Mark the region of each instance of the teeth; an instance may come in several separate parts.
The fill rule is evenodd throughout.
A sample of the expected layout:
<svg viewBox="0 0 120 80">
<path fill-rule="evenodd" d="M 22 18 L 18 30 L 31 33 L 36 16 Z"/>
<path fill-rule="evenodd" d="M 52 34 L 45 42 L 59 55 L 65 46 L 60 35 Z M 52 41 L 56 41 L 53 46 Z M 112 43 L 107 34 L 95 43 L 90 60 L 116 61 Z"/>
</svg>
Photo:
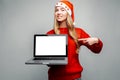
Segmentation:
<svg viewBox="0 0 120 80">
<path fill-rule="evenodd" d="M 58 16 L 56 17 L 60 17 L 62 16 Z"/>
</svg>

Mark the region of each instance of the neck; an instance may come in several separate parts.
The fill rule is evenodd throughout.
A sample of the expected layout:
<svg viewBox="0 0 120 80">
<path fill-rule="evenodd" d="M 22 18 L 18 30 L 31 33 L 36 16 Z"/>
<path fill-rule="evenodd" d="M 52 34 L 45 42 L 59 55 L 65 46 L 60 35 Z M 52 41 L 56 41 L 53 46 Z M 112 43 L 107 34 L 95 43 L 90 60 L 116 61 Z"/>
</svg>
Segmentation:
<svg viewBox="0 0 120 80">
<path fill-rule="evenodd" d="M 67 25 L 65 20 L 64 22 L 60 22 L 59 24 L 60 28 L 67 28 Z"/>
</svg>

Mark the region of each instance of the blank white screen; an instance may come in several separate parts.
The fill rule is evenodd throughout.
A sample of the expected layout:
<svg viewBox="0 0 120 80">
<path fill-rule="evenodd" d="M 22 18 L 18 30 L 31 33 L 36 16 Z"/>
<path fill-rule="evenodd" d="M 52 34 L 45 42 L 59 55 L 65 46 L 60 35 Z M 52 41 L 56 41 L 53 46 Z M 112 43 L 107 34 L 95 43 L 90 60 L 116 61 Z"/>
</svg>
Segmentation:
<svg viewBox="0 0 120 80">
<path fill-rule="evenodd" d="M 66 55 L 66 36 L 37 36 L 36 39 L 36 53 L 34 53 L 38 56 L 44 56 L 42 55 L 46 56 L 51 55 L 49 56 L 53 55 L 57 55 L 55 56 L 60 55 Z"/>
</svg>

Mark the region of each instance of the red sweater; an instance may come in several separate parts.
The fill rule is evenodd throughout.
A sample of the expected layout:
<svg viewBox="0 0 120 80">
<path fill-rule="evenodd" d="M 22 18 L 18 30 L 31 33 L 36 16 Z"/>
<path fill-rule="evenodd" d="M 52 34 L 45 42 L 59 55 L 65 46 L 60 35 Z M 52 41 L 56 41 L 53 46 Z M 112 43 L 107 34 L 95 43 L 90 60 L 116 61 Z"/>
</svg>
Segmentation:
<svg viewBox="0 0 120 80">
<path fill-rule="evenodd" d="M 60 28 L 60 34 L 68 34 L 68 63 L 67 65 L 53 66 L 50 67 L 48 72 L 49 80 L 72 80 L 76 78 L 80 78 L 81 77 L 81 73 L 83 69 L 79 61 L 79 57 L 77 53 L 76 52 L 76 44 L 73 39 L 72 39 L 68 33 L 68 29 L 66 28 Z M 99 42 L 95 44 L 90 46 L 86 44 L 80 44 L 86 46 L 88 48 L 93 52 L 95 53 L 99 53 L 101 50 L 103 45 L 101 40 L 99 38 Z M 75 28 L 76 32 L 78 36 L 78 39 L 82 38 L 86 38 L 90 37 L 85 31 L 79 28 Z M 48 34 L 55 34 L 54 31 L 55 30 L 50 30 L 50 31 L 46 33 Z"/>
</svg>

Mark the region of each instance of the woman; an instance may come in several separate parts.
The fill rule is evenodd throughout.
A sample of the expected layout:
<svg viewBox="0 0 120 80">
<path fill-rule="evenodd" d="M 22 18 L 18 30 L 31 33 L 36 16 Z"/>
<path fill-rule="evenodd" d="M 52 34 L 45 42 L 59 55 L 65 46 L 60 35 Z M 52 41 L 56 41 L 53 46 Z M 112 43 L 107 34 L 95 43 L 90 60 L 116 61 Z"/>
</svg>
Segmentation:
<svg viewBox="0 0 120 80">
<path fill-rule="evenodd" d="M 75 27 L 74 24 L 74 16 L 73 7 L 72 3 L 67 0 L 63 0 L 59 1 L 55 6 L 54 21 L 54 29 L 51 30 L 46 33 L 49 34 L 67 34 L 68 36 L 68 64 L 66 65 L 54 66 L 50 66 L 50 68 L 48 72 L 49 76 L 49 80 L 80 80 L 81 76 L 81 73 L 83 69 L 80 63 L 79 62 L 78 56 L 79 50 L 79 48 L 83 45 L 85 46 L 93 52 L 96 53 L 100 53 L 101 50 L 103 45 L 101 40 L 98 38 L 94 37 L 94 38 L 89 36 L 83 29 Z"/>
</svg>

